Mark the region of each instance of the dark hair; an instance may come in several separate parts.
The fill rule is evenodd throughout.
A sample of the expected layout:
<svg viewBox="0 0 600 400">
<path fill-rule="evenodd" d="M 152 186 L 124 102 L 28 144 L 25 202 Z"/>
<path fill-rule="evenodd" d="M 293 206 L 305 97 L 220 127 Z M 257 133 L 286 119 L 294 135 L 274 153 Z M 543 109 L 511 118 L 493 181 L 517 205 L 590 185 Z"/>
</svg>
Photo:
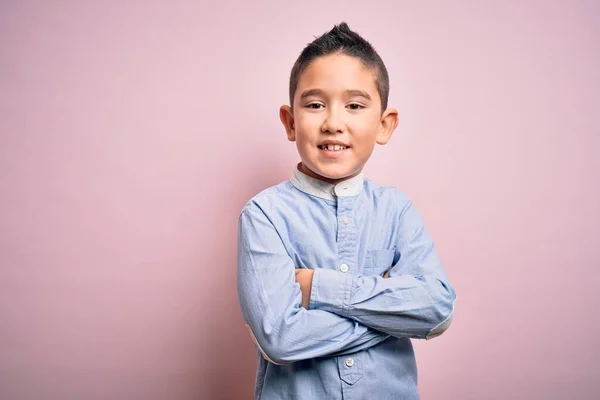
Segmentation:
<svg viewBox="0 0 600 400">
<path fill-rule="evenodd" d="M 389 78 L 387 70 L 382 60 L 371 44 L 355 32 L 350 29 L 347 23 L 343 22 L 338 25 L 328 32 L 316 38 L 305 47 L 293 66 L 290 77 L 289 86 L 290 105 L 293 107 L 293 100 L 301 74 L 302 74 L 314 59 L 335 53 L 340 53 L 360 59 L 364 66 L 375 71 L 377 89 L 381 99 L 382 113 L 387 107 L 389 92 Z"/>
</svg>

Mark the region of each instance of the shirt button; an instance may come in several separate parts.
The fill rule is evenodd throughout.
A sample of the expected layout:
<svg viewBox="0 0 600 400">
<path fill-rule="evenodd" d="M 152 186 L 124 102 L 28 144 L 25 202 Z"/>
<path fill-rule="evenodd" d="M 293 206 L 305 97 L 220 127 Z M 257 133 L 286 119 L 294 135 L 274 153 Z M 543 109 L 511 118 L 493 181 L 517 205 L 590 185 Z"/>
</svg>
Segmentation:
<svg viewBox="0 0 600 400">
<path fill-rule="evenodd" d="M 348 224 L 350 220 L 347 216 L 344 216 L 343 220 L 344 224 Z"/>
<path fill-rule="evenodd" d="M 339 268 L 341 272 L 345 273 L 347 272 L 349 268 L 347 264 L 341 264 Z"/>
<path fill-rule="evenodd" d="M 345 361 L 346 366 L 351 367 L 354 365 L 354 359 L 352 358 L 347 358 Z"/>
</svg>

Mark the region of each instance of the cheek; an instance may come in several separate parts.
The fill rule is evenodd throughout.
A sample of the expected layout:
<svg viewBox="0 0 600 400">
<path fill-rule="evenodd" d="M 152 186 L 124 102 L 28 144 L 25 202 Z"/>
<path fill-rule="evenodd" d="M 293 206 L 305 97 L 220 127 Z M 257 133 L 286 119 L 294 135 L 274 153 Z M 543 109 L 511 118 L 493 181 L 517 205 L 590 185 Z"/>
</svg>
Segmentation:
<svg viewBox="0 0 600 400">
<path fill-rule="evenodd" d="M 323 114 L 304 112 L 299 112 L 296 117 L 296 124 L 297 128 L 302 130 L 306 133 L 310 133 L 316 130 L 319 130 L 323 122 Z"/>
<path fill-rule="evenodd" d="M 362 131 L 367 132 L 377 132 L 380 126 L 380 118 L 379 113 L 375 112 L 371 112 L 358 122 L 360 126 Z"/>
<path fill-rule="evenodd" d="M 361 149 L 361 153 L 371 153 L 375 145 L 379 128 L 379 119 L 375 118 L 371 118 L 373 119 L 364 120 L 359 124 L 355 125 L 355 139 L 360 145 Z"/>
<path fill-rule="evenodd" d="M 315 146 L 312 141 L 310 137 L 305 134 L 305 133 L 301 131 L 297 133 L 296 142 L 296 146 L 299 154 L 304 157 L 308 157 L 311 154 L 312 150 Z"/>
<path fill-rule="evenodd" d="M 296 141 L 299 147 L 304 147 L 309 146 L 311 141 L 309 137 L 302 131 L 298 131 L 297 134 Z"/>
<path fill-rule="evenodd" d="M 365 138 L 363 142 L 362 144 L 361 142 L 361 150 L 360 152 L 361 156 L 366 157 L 368 158 L 372 153 L 374 149 L 375 145 L 375 141 L 373 139 L 369 138 Z"/>
<path fill-rule="evenodd" d="M 359 160 L 366 160 L 370 157 L 373 152 L 375 145 L 375 136 L 371 133 L 367 133 L 369 134 L 362 135 L 358 138 L 355 139 L 355 153 Z"/>
<path fill-rule="evenodd" d="M 305 120 L 301 121 L 295 125 L 296 132 L 296 141 L 299 146 L 313 146 L 316 142 L 318 138 L 318 134 L 314 133 L 319 131 L 313 127 Z"/>
</svg>

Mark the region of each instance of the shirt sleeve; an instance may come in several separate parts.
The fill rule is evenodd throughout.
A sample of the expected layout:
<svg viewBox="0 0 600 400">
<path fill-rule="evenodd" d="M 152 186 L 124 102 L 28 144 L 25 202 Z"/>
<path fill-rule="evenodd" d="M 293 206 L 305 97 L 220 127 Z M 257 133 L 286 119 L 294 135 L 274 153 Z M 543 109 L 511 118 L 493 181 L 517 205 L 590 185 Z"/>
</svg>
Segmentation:
<svg viewBox="0 0 600 400">
<path fill-rule="evenodd" d="M 266 360 L 279 365 L 311 358 L 346 354 L 366 349 L 387 339 L 389 335 L 368 327 L 356 321 L 325 310 L 307 310 L 301 306 L 302 298 L 299 284 L 295 280 L 295 266 L 275 228 L 263 211 L 255 205 L 249 204 L 243 211 L 239 220 L 237 283 L 239 300 L 243 317 L 250 335 Z"/>
<path fill-rule="evenodd" d="M 391 270 L 389 278 L 378 276 L 344 273 L 333 270 L 315 270 L 313 278 L 309 308 L 328 311 L 350 318 L 372 328 L 395 337 L 404 337 L 430 339 L 443 333 L 451 323 L 456 295 L 447 278 L 439 258 L 434 248 L 434 242 L 426 232 L 421 215 L 409 202 L 400 216 L 397 249 L 399 260 Z"/>
</svg>

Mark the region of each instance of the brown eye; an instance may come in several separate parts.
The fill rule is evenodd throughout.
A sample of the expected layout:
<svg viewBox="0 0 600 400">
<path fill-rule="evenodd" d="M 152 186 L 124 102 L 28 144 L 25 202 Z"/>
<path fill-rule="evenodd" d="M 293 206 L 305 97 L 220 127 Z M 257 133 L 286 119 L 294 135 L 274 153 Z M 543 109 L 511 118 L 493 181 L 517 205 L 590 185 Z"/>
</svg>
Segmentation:
<svg viewBox="0 0 600 400">
<path fill-rule="evenodd" d="M 349 104 L 348 107 L 352 110 L 357 110 L 362 109 L 365 107 L 361 105 L 356 103 L 351 103 L 353 104 Z"/>
<path fill-rule="evenodd" d="M 316 109 L 320 109 L 323 105 L 319 103 L 311 103 L 306 106 L 307 108 Z"/>
</svg>

